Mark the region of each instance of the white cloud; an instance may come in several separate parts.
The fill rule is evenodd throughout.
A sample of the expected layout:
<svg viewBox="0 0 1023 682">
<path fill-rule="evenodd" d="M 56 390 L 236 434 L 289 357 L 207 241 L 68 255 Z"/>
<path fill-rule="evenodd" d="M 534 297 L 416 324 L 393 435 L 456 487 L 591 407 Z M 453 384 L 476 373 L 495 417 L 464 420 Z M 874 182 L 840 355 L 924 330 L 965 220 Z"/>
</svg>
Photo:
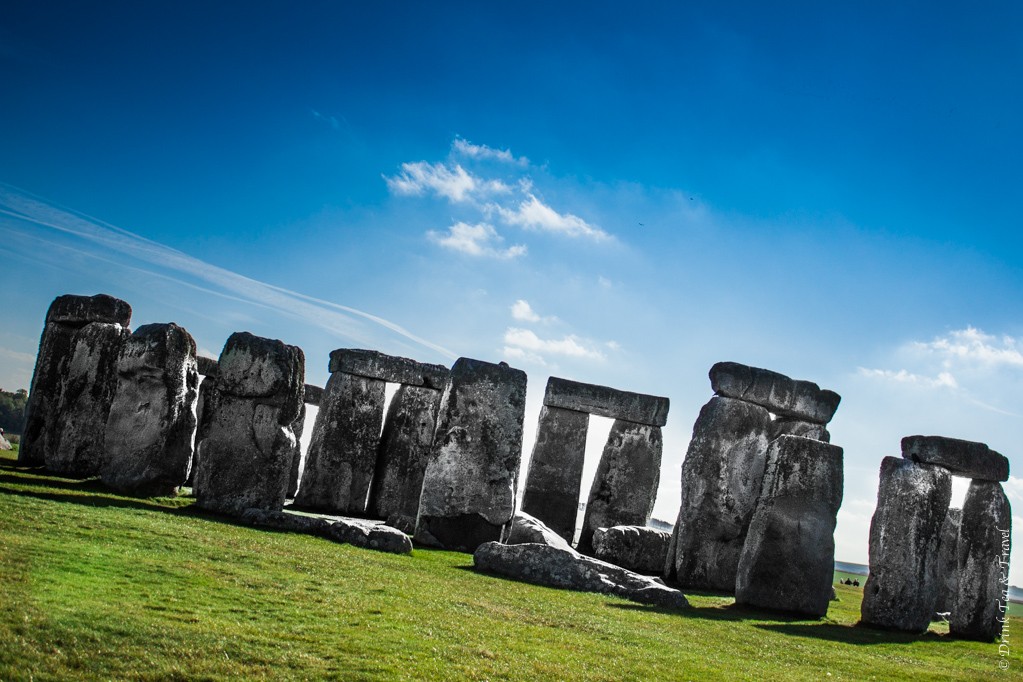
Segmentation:
<svg viewBox="0 0 1023 682">
<path fill-rule="evenodd" d="M 606 347 L 613 351 L 620 351 L 622 348 L 621 344 L 614 340 L 610 340 L 605 343 Z"/>
<path fill-rule="evenodd" d="M 571 237 L 584 237 L 600 241 L 611 238 L 609 234 L 572 213 L 561 214 L 541 201 L 533 193 L 527 193 L 527 197 L 516 208 L 510 209 L 495 203 L 488 207 L 492 211 L 496 211 L 504 222 L 527 229 L 551 232 Z"/>
<path fill-rule="evenodd" d="M 509 149 L 501 150 L 492 148 L 486 145 L 477 145 L 460 138 L 456 138 L 453 143 L 452 147 L 454 151 L 464 156 L 475 159 L 493 160 L 523 166 L 527 166 L 529 162 L 526 157 L 515 158 Z"/>
<path fill-rule="evenodd" d="M 423 161 L 411 163 L 402 163 L 400 175 L 384 178 L 390 191 L 395 194 L 421 196 L 429 191 L 454 203 L 464 203 L 483 197 L 511 192 L 511 188 L 500 180 L 484 180 L 470 173 L 457 164 L 452 167 L 442 163 L 433 164 Z"/>
<path fill-rule="evenodd" d="M 504 343 L 511 348 L 517 348 L 539 354 L 544 353 L 593 360 L 605 360 L 603 353 L 588 342 L 574 335 L 568 335 L 561 339 L 541 339 L 537 334 L 530 330 L 512 327 L 506 330 L 504 337 Z"/>
<path fill-rule="evenodd" d="M 519 299 L 511 306 L 512 317 L 516 320 L 528 322 L 539 322 L 542 318 L 535 312 L 527 301 Z"/>
<path fill-rule="evenodd" d="M 1014 503 L 1023 503 L 1023 478 L 1010 476 L 1008 480 L 1002 484 L 1008 498 Z"/>
<path fill-rule="evenodd" d="M 921 386 L 928 388 L 958 388 L 958 384 L 954 376 L 948 372 L 940 372 L 935 378 L 911 373 L 904 369 L 896 371 L 877 369 L 871 369 L 859 367 L 857 371 L 861 376 L 885 380 L 897 383 Z"/>
<path fill-rule="evenodd" d="M 475 257 L 489 257 L 503 259 L 512 259 L 526 254 L 527 248 L 523 245 L 515 245 L 505 249 L 498 247 L 504 240 L 491 225 L 484 223 L 472 225 L 462 222 L 458 222 L 450 227 L 446 233 L 440 233 L 431 230 L 427 234 L 428 238 L 443 247 Z"/>
<path fill-rule="evenodd" d="M 502 350 L 502 354 L 506 359 L 518 362 L 524 362 L 542 366 L 548 366 L 543 357 L 537 354 L 530 352 L 518 347 L 506 346 Z"/>
<path fill-rule="evenodd" d="M 952 331 L 929 342 L 917 342 L 912 345 L 916 348 L 934 353 L 944 358 L 945 367 L 950 367 L 957 361 L 973 363 L 989 366 L 1005 366 L 1023 368 L 1023 339 L 1016 339 L 1007 335 L 998 337 L 986 333 L 969 325 L 966 329 Z"/>
</svg>

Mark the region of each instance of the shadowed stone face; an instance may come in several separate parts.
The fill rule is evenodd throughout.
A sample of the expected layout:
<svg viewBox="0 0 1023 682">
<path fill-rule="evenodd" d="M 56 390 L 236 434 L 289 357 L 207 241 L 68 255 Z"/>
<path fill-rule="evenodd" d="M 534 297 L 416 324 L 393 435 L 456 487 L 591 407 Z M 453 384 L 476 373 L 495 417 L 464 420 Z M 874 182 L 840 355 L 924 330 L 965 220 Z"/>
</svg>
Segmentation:
<svg viewBox="0 0 1023 682">
<path fill-rule="evenodd" d="M 822 390 L 814 382 L 795 380 L 773 371 L 730 362 L 719 362 L 710 369 L 710 378 L 713 389 L 717 395 L 744 400 L 764 407 L 777 415 L 826 425 L 834 415 L 841 399 L 839 395 L 829 390 Z"/>
<path fill-rule="evenodd" d="M 903 457 L 912 461 L 942 466 L 955 475 L 978 480 L 1003 482 L 1008 480 L 1009 472 L 1008 459 L 999 453 L 991 450 L 987 444 L 937 436 L 909 436 L 902 439 L 902 451 Z"/>
<path fill-rule="evenodd" d="M 935 620 L 938 613 L 947 613 L 952 611 L 958 590 L 958 557 L 957 550 L 958 538 L 962 517 L 962 509 L 950 508 L 943 523 L 939 543 L 939 555 L 937 568 L 938 592 L 935 609 Z"/>
<path fill-rule="evenodd" d="M 884 457 L 881 466 L 877 508 L 871 521 L 869 549 L 870 572 L 865 585 L 860 620 L 868 625 L 911 632 L 925 632 L 930 623 L 938 593 L 938 543 L 951 496 L 951 477 L 947 470 L 894 457 Z"/>
</svg>

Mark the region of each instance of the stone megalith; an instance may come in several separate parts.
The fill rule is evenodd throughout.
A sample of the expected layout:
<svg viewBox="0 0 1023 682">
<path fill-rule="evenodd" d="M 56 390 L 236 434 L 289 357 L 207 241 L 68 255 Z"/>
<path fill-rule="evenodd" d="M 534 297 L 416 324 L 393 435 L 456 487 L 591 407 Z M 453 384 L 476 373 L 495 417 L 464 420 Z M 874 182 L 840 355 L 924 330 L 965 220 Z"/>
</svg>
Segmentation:
<svg viewBox="0 0 1023 682">
<path fill-rule="evenodd" d="M 647 574 L 660 574 L 664 566 L 672 533 L 644 526 L 615 526 L 608 528 L 599 528 L 593 533 L 592 544 L 595 558 L 636 572 Z"/>
<path fill-rule="evenodd" d="M 581 552 L 592 553 L 592 536 L 597 529 L 618 526 L 645 526 L 652 512 L 659 480 L 663 443 L 661 428 L 618 419 L 613 424 L 591 487 L 579 541 L 577 547 Z"/>
<path fill-rule="evenodd" d="M 51 434 L 57 426 L 55 413 L 60 397 L 64 364 L 73 349 L 75 332 L 92 322 L 130 326 L 132 308 L 126 302 L 104 294 L 93 296 L 61 295 L 51 303 L 46 316 L 25 411 L 25 426 L 19 448 L 18 463 L 23 466 L 44 465 Z"/>
<path fill-rule="evenodd" d="M 123 344 L 117 362 L 118 384 L 107 422 L 105 435 L 106 455 L 100 474 L 103 482 L 110 487 L 124 493 L 142 495 L 165 495 L 174 493 L 187 480 L 192 456 L 192 440 L 196 426 L 194 411 L 199 382 L 195 357 L 196 345 L 190 334 L 183 327 L 170 323 L 145 325 L 137 329 Z"/>
<path fill-rule="evenodd" d="M 1011 544 L 1011 506 L 999 482 L 972 480 L 964 502 L 957 546 L 958 589 L 950 620 L 950 634 L 956 637 L 981 641 L 993 641 L 1001 636 L 1006 614 Z"/>
<path fill-rule="evenodd" d="M 783 435 L 788 435 L 799 436 L 809 438 L 827 443 L 830 442 L 830 434 L 824 425 L 820 424 L 796 419 L 783 417 L 778 417 L 771 423 L 771 441 Z"/>
<path fill-rule="evenodd" d="M 537 432 L 526 480 L 521 507 L 523 511 L 539 519 L 569 543 L 573 541 L 575 533 L 589 419 L 589 413 L 544 405 L 541 409 Z"/>
<path fill-rule="evenodd" d="M 976 480 L 1003 482 L 1008 480 L 1009 472 L 1009 463 L 1007 458 L 982 443 L 937 436 L 917 436 L 907 436 L 902 439 L 902 453 L 904 458 L 917 462 L 942 466 L 955 475 Z"/>
<path fill-rule="evenodd" d="M 90 477 L 100 474 L 105 451 L 105 429 L 117 384 L 117 361 L 122 346 L 131 334 L 130 330 L 116 323 L 91 322 L 75 333 L 70 351 L 63 368 L 59 397 L 54 414 L 56 418 L 47 441 L 45 460 L 47 470 L 72 477 Z"/>
<path fill-rule="evenodd" d="M 236 516 L 251 508 L 276 511 L 283 509 L 297 440 L 292 427 L 302 409 L 304 390 L 304 354 L 300 348 L 244 332 L 236 332 L 227 340 L 219 361 L 220 369 L 206 403 L 201 441 L 196 442 L 199 451 L 195 490 L 198 507 Z"/>
<path fill-rule="evenodd" d="M 682 501 L 665 570 L 665 577 L 687 587 L 733 592 L 741 552 L 761 488 L 771 430 L 770 413 L 763 407 L 738 399 L 716 396 L 703 407 L 698 417 L 682 468 Z"/>
<path fill-rule="evenodd" d="M 525 373 L 504 363 L 494 364 L 460 357 L 452 367 L 449 380 L 442 396 L 435 441 L 425 474 L 415 537 L 421 543 L 455 550 L 471 552 L 482 543 L 501 539 L 515 511 L 515 490 L 520 463 L 527 377 Z"/>
<path fill-rule="evenodd" d="M 441 391 L 425 386 L 401 385 L 394 394 L 385 419 L 368 512 L 374 517 L 386 519 L 388 524 L 410 534 L 414 533 L 425 471 L 433 443 L 441 395 Z"/>
<path fill-rule="evenodd" d="M 885 457 L 881 465 L 877 508 L 871 521 L 869 540 L 869 573 L 864 589 L 861 611 L 861 624 L 922 634 L 929 626 L 939 591 L 938 572 L 938 543 L 951 496 L 951 477 L 947 469 L 894 457 Z"/>
<path fill-rule="evenodd" d="M 304 431 L 307 412 L 307 403 L 303 401 L 298 416 L 291 426 L 295 437 L 295 446 L 293 452 L 292 460 L 289 470 L 289 478 L 286 498 L 293 498 L 297 495 L 303 462 L 300 442 Z"/>
<path fill-rule="evenodd" d="M 832 419 L 841 399 L 837 393 L 826 389 L 822 390 L 813 382 L 793 379 L 776 372 L 732 362 L 720 362 L 711 367 L 710 376 L 712 387 L 717 395 L 744 400 L 761 406 L 778 416 L 826 425 Z"/>
<path fill-rule="evenodd" d="M 771 442 L 761 490 L 740 557 L 736 579 L 736 603 L 770 609 L 822 617 L 826 614 L 831 597 L 834 572 L 834 532 L 843 494 L 843 451 L 840 447 L 805 437 L 785 435 Z"/>
<path fill-rule="evenodd" d="M 957 550 L 958 538 L 962 517 L 962 509 L 950 508 L 947 512 L 945 520 L 942 526 L 939 543 L 937 572 L 938 576 L 938 593 L 933 620 L 937 620 L 941 618 L 940 614 L 948 614 L 953 610 L 958 588 L 958 555 Z"/>
</svg>

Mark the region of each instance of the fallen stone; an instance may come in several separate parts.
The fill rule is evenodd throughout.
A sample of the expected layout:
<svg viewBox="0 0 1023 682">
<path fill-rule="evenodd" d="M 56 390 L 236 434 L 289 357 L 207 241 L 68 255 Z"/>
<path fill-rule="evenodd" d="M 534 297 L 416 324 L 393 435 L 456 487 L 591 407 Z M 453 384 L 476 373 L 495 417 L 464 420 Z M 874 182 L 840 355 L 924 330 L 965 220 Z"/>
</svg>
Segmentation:
<svg viewBox="0 0 1023 682">
<path fill-rule="evenodd" d="M 904 458 L 917 462 L 941 466 L 949 470 L 955 475 L 978 480 L 1002 482 L 1007 481 L 1009 476 L 1009 463 L 1007 458 L 982 443 L 937 436 L 923 436 L 918 435 L 902 438 L 902 453 Z"/>
<path fill-rule="evenodd" d="M 327 537 L 330 529 L 334 521 L 317 516 L 294 514 L 286 511 L 255 508 L 250 508 L 243 511 L 240 517 L 241 521 L 248 524 L 278 530 Z"/>
<path fill-rule="evenodd" d="M 771 428 L 771 441 L 783 435 L 788 435 L 799 436 L 816 440 L 827 443 L 830 442 L 830 434 L 824 425 L 806 421 L 790 418 L 780 417 L 772 421 Z"/>
<path fill-rule="evenodd" d="M 1011 506 L 999 482 L 973 480 L 970 485 L 964 502 L 957 546 L 958 589 L 949 624 L 950 634 L 955 637 L 980 641 L 992 641 L 1001 637 L 1006 614 L 1012 522 Z"/>
<path fill-rule="evenodd" d="M 589 418 L 587 413 L 556 407 L 542 406 L 521 506 L 523 511 L 542 521 L 568 542 L 574 540 Z"/>
<path fill-rule="evenodd" d="M 544 405 L 593 414 L 600 416 L 654 426 L 663 426 L 666 422 L 669 406 L 669 398 L 628 392 L 597 385 L 583 383 L 550 376 L 545 392 Z"/>
<path fill-rule="evenodd" d="M 722 396 L 744 400 L 764 407 L 776 415 L 822 424 L 826 424 L 832 419 L 841 399 L 834 391 L 820 389 L 817 384 L 807 381 L 795 380 L 776 372 L 732 362 L 720 362 L 711 367 L 710 380 L 715 393 Z"/>
<path fill-rule="evenodd" d="M 843 494 L 843 448 L 808 438 L 786 435 L 774 440 L 769 448 L 762 488 L 740 557 L 736 579 L 736 603 L 817 617 L 826 615 L 833 588 L 834 564 L 834 532 Z"/>
<path fill-rule="evenodd" d="M 592 544 L 595 558 L 639 573 L 659 575 L 663 572 L 672 533 L 643 526 L 616 526 L 609 528 L 599 528 L 593 533 Z"/>
<path fill-rule="evenodd" d="M 673 545 L 666 565 L 665 578 L 686 587 L 734 593 L 739 558 L 761 488 L 770 436 L 771 420 L 766 408 L 737 399 L 714 397 L 702 408 L 694 426 L 694 430 L 682 468 L 681 503 L 679 516 L 673 531 Z"/>
<path fill-rule="evenodd" d="M 625 525 L 645 526 L 652 513 L 659 481 L 663 441 L 660 427 L 618 420 L 613 423 L 589 495 L 578 547 L 581 552 L 590 553 L 592 549 L 592 537 L 597 528 Z"/>
<path fill-rule="evenodd" d="M 62 371 L 63 375 L 52 428 L 44 455 L 47 469 L 61 475 L 84 478 L 99 475 L 105 455 L 105 437 L 106 425 L 117 384 L 117 361 L 122 346 L 131 334 L 130 330 L 115 323 L 91 322 L 77 331 Z"/>
<path fill-rule="evenodd" d="M 443 390 L 448 376 L 448 369 L 440 365 L 425 364 L 406 358 L 388 355 L 376 351 L 356 349 L 339 349 L 331 352 L 330 356 L 329 369 L 331 373 L 341 372 L 383 381 L 413 386 L 425 386 L 438 390 Z"/>
<path fill-rule="evenodd" d="M 284 506 L 294 454 L 299 445 L 293 427 L 303 408 L 304 374 L 304 355 L 301 348 L 239 331 L 229 337 L 221 354 L 219 365 L 220 369 L 213 388 L 205 399 L 202 438 L 197 444 L 199 452 L 194 491 L 199 508 L 238 516 L 251 508 L 279 511 Z"/>
<path fill-rule="evenodd" d="M 432 448 L 441 396 L 441 392 L 427 387 L 401 385 L 395 393 L 391 401 L 381 437 L 369 506 L 369 514 L 377 518 L 383 518 L 403 531 L 414 532 L 427 462 Z"/>
<path fill-rule="evenodd" d="M 953 610 L 958 589 L 958 555 L 957 551 L 959 530 L 962 518 L 962 509 L 950 508 L 947 513 L 941 529 L 936 570 L 936 576 L 938 587 L 938 594 L 932 620 L 941 620 L 940 614 L 948 614 Z"/>
<path fill-rule="evenodd" d="M 524 372 L 503 364 L 494 364 L 460 357 L 454 364 L 442 398 L 434 446 L 426 469 L 415 539 L 424 544 L 470 552 L 484 542 L 501 539 L 515 511 L 515 490 L 520 463 L 527 377 Z"/>
<path fill-rule="evenodd" d="M 100 473 L 103 483 L 122 493 L 145 496 L 172 495 L 187 480 L 192 456 L 192 440 L 196 425 L 194 410 L 199 380 L 195 359 L 196 343 L 185 329 L 173 323 L 144 325 L 138 329 L 122 344 L 117 363 L 118 383 L 106 425 L 105 436 L 106 455 Z"/>
<path fill-rule="evenodd" d="M 384 524 L 356 519 L 341 519 L 333 523 L 328 530 L 328 536 L 336 542 L 353 545 L 358 547 L 398 554 L 410 554 L 413 549 L 411 540 L 405 533 Z"/>
<path fill-rule="evenodd" d="M 336 371 L 329 377 L 324 398 L 316 418 L 305 461 L 305 467 L 295 500 L 297 506 L 342 514 L 365 515 L 377 459 L 384 413 L 385 381 Z"/>
<path fill-rule="evenodd" d="M 477 570 L 494 573 L 529 583 L 564 589 L 615 595 L 640 603 L 672 608 L 687 608 L 689 604 L 683 593 L 664 585 L 653 578 L 637 574 L 620 567 L 582 555 L 577 552 L 542 544 L 503 545 L 497 542 L 489 542 L 480 545 L 474 553 L 474 565 Z"/>
<path fill-rule="evenodd" d="M 938 594 L 938 543 L 951 496 L 951 476 L 946 469 L 893 457 L 885 457 L 881 465 L 877 508 L 871 520 L 869 542 L 869 574 L 865 585 L 861 610 L 861 624 L 922 634 L 929 626 Z"/>
<path fill-rule="evenodd" d="M 572 547 L 562 536 L 547 526 L 541 521 L 525 512 L 519 511 L 514 515 L 510 531 L 506 540 L 505 544 L 543 544 L 571 551 Z"/>
</svg>

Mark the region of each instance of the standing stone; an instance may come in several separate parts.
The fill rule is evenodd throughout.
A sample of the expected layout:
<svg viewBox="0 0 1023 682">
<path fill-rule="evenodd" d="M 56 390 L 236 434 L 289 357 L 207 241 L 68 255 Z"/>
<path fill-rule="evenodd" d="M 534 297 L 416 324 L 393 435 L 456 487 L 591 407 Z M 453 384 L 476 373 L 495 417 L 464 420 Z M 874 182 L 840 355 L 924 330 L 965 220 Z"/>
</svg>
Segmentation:
<svg viewBox="0 0 1023 682">
<path fill-rule="evenodd" d="M 75 333 L 70 353 L 64 365 L 59 399 L 55 412 L 55 423 L 48 438 L 45 459 L 47 469 L 58 474 L 76 477 L 91 477 L 99 474 L 104 456 L 104 440 L 106 424 L 117 385 L 117 361 L 121 347 L 131 334 L 130 330 L 115 323 L 92 322 Z"/>
<path fill-rule="evenodd" d="M 958 589 L 958 538 L 962 517 L 962 509 L 950 508 L 943 523 L 939 542 L 937 571 L 938 581 L 938 594 L 933 621 L 942 617 L 937 614 L 948 614 L 953 610 Z"/>
<path fill-rule="evenodd" d="M 292 426 L 301 411 L 304 389 L 304 355 L 300 348 L 239 331 L 227 340 L 219 361 L 220 371 L 208 396 L 204 416 L 203 438 L 197 444 L 199 452 L 195 491 L 198 506 L 213 511 L 239 516 L 249 508 L 277 511 L 283 509 L 296 442 Z"/>
<path fill-rule="evenodd" d="M 598 528 L 593 535 L 592 544 L 596 558 L 639 573 L 650 574 L 660 574 L 664 567 L 672 533 L 644 526 L 616 526 L 609 528 Z"/>
<path fill-rule="evenodd" d="M 527 377 L 524 371 L 511 368 L 506 363 L 494 364 L 460 357 L 454 364 L 442 398 L 434 446 L 424 477 L 416 535 L 417 542 L 455 550 L 471 552 L 482 543 L 501 539 L 515 511 L 515 491 L 520 463 Z"/>
<path fill-rule="evenodd" d="M 292 425 L 293 430 L 296 442 L 289 473 L 289 481 L 287 491 L 287 498 L 293 498 L 297 495 L 303 462 L 303 458 L 301 450 L 301 439 L 304 432 L 305 422 L 307 412 L 306 403 L 304 400 L 300 408 L 299 416 Z M 308 383 L 304 388 L 309 388 Z"/>
<path fill-rule="evenodd" d="M 556 407 L 542 406 L 537 432 L 523 495 L 522 510 L 540 520 L 570 543 L 574 538 L 585 453 L 589 417 L 587 413 Z"/>
<path fill-rule="evenodd" d="M 90 297 L 70 295 L 59 296 L 52 303 L 47 312 L 25 410 L 26 418 L 18 455 L 18 464 L 24 466 L 36 466 L 45 464 L 46 452 L 54 446 L 50 441 L 51 434 L 57 427 L 56 410 L 60 398 L 64 365 L 73 348 L 75 333 L 91 321 L 128 327 L 131 320 L 131 307 L 127 302 L 103 294 Z"/>
<path fill-rule="evenodd" d="M 1009 584 L 1009 560 L 1011 549 L 1011 507 L 1001 485 L 996 482 L 973 480 L 970 485 L 964 503 L 957 547 L 958 563 L 958 590 L 950 621 L 950 635 L 980 641 L 991 641 L 1000 637 L 1007 614 L 1007 592 Z"/>
<path fill-rule="evenodd" d="M 199 383 L 195 357 L 196 345 L 190 334 L 180 326 L 171 323 L 145 325 L 136 330 L 123 344 L 117 362 L 118 384 L 106 426 L 106 457 L 100 473 L 104 484 L 121 492 L 146 496 L 172 494 L 187 480 L 192 454 L 192 440 L 196 425 L 194 409 Z"/>
<path fill-rule="evenodd" d="M 842 398 L 833 391 L 820 389 L 818 385 L 810 381 L 795 380 L 776 372 L 732 362 L 720 362 L 712 366 L 709 374 L 713 390 L 718 395 L 742 400 L 760 405 L 777 415 L 826 425 L 832 418 Z"/>
<path fill-rule="evenodd" d="M 369 508 L 370 514 L 377 518 L 386 519 L 388 524 L 410 534 L 414 532 L 422 489 L 423 479 L 433 442 L 441 396 L 441 391 L 426 387 L 403 385 L 395 392 L 388 410 L 381 439 Z"/>
<path fill-rule="evenodd" d="M 925 632 L 931 620 L 939 590 L 938 573 L 938 543 L 951 496 L 951 476 L 946 469 L 893 457 L 885 457 L 881 465 L 877 508 L 871 520 L 869 542 L 869 574 L 865 585 L 861 611 L 861 623 L 872 626 L 918 633 Z"/>
<path fill-rule="evenodd" d="M 297 506 L 344 514 L 365 515 L 379 446 L 384 411 L 385 381 L 336 371 L 329 378 L 314 426 L 311 440 L 306 457 L 305 469 L 295 502 Z"/>
<path fill-rule="evenodd" d="M 937 436 L 917 436 L 907 436 L 902 439 L 902 453 L 904 458 L 917 462 L 938 465 L 950 470 L 954 475 L 979 480 L 1002 482 L 1009 480 L 1009 463 L 1007 458 L 982 443 Z"/>
<path fill-rule="evenodd" d="M 769 448 L 762 488 L 740 557 L 736 580 L 736 603 L 758 607 L 822 617 L 826 614 L 831 597 L 834 572 L 834 532 L 843 494 L 843 449 L 814 439 L 786 435 L 775 440 Z"/>
<path fill-rule="evenodd" d="M 578 547 L 581 552 L 592 552 L 592 536 L 597 529 L 615 526 L 645 526 L 652 513 L 659 480 L 663 441 L 660 427 L 634 423 L 618 419 L 613 423 L 589 495 Z"/>
<path fill-rule="evenodd" d="M 761 487 L 770 437 L 771 421 L 769 412 L 763 407 L 732 398 L 714 397 L 702 409 L 694 426 L 694 430 L 682 468 L 682 499 L 679 517 L 673 531 L 674 550 L 669 554 L 664 578 L 688 587 L 733 593 L 740 555 Z"/>
</svg>

